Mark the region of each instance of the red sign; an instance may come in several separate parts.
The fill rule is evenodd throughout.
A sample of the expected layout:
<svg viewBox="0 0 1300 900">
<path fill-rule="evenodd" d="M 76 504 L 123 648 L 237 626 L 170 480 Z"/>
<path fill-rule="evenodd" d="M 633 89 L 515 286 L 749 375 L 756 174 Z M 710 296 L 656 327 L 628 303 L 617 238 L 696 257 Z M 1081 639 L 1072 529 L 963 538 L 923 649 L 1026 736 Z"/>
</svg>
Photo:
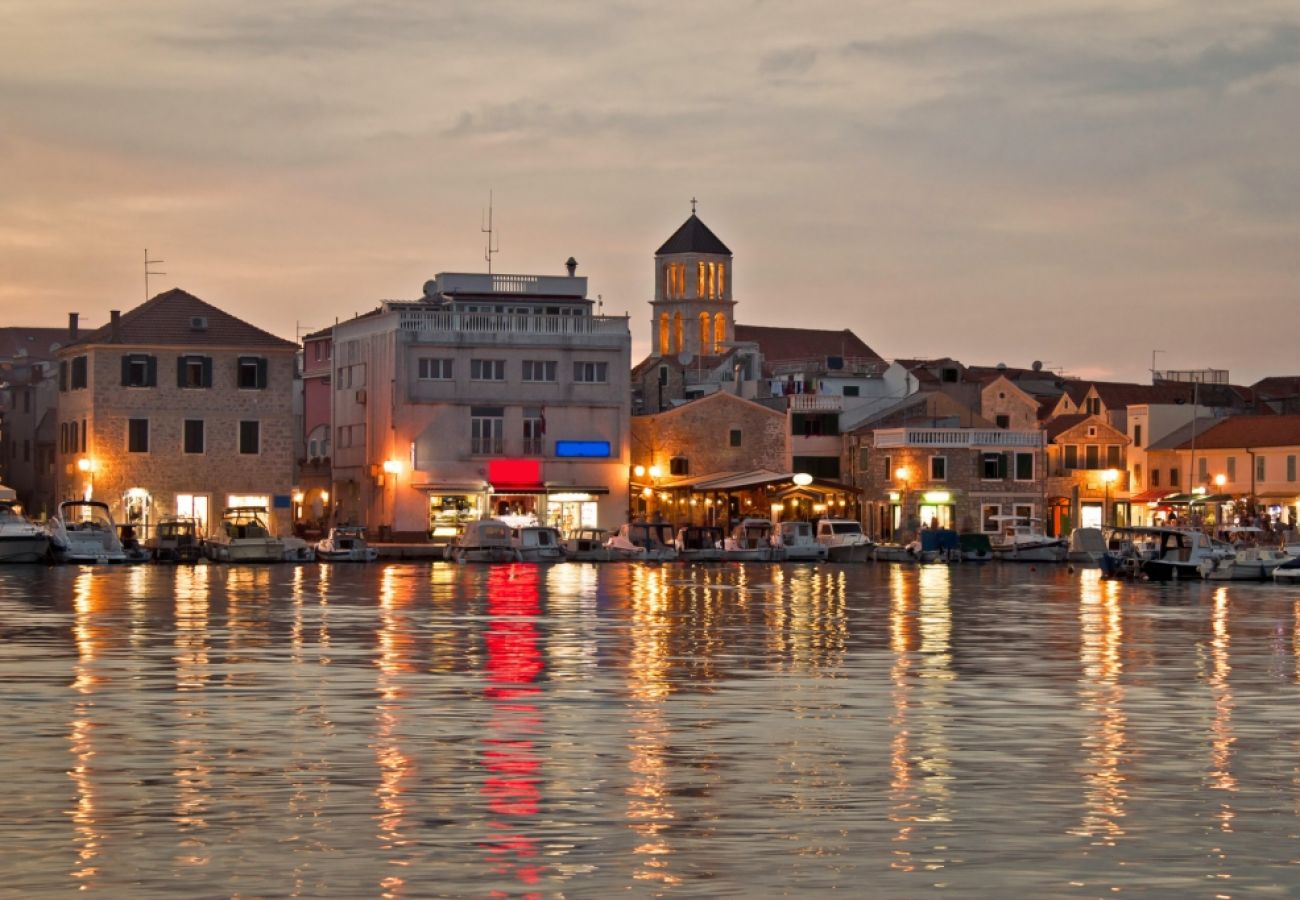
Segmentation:
<svg viewBox="0 0 1300 900">
<path fill-rule="evenodd" d="M 541 476 L 541 461 L 534 459 L 493 459 L 488 461 L 488 481 L 497 492 L 512 489 L 526 489 L 539 491 L 544 489 Z"/>
</svg>

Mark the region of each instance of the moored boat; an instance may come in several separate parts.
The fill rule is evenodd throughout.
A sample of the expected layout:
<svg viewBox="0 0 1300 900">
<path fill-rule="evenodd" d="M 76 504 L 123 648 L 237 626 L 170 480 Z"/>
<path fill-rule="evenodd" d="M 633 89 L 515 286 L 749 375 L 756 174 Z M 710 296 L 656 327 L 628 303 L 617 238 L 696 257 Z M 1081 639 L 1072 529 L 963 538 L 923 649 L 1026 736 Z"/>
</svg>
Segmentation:
<svg viewBox="0 0 1300 900">
<path fill-rule="evenodd" d="M 665 561 L 678 559 L 672 527 L 668 522 L 647 522 L 638 520 L 626 523 L 621 527 L 617 535 L 610 539 L 608 546 L 617 551 L 635 553 L 640 547 L 640 555 L 635 558 L 647 561 Z"/>
<path fill-rule="evenodd" d="M 783 554 L 772 542 L 773 525 L 769 519 L 751 517 L 743 519 L 734 527 L 731 535 L 725 539 L 723 546 L 722 559 L 729 561 L 770 561 L 782 558 Z"/>
<path fill-rule="evenodd" d="M 999 524 L 999 533 L 990 539 L 995 558 L 1000 560 L 1022 562 L 1064 562 L 1068 552 L 1066 539 L 1050 537 L 1044 534 L 1038 525 L 1039 520 L 1022 516 L 1001 515 L 992 517 Z"/>
<path fill-rule="evenodd" d="M 975 532 L 964 532 L 959 534 L 958 538 L 962 562 L 987 562 L 993 559 L 992 547 L 988 534 Z"/>
<path fill-rule="evenodd" d="M 280 562 L 285 560 L 285 543 L 272 535 L 267 523 L 267 509 L 263 506 L 238 506 L 226 508 L 215 532 L 208 537 L 206 547 L 209 558 L 217 562 L 241 563 L 248 562 Z"/>
<path fill-rule="evenodd" d="M 1263 581 L 1272 577 L 1275 569 L 1297 558 L 1284 550 L 1274 547 L 1239 547 L 1233 555 L 1215 559 L 1203 569 L 1205 577 L 1210 580 L 1244 580 Z"/>
<path fill-rule="evenodd" d="M 516 561 L 529 562 L 558 562 L 565 558 L 561 545 L 561 537 L 558 530 L 550 526 L 524 525 L 513 529 L 511 533 L 511 543 Z"/>
<path fill-rule="evenodd" d="M 674 541 L 680 559 L 692 562 L 715 562 L 723 559 L 723 533 L 720 527 L 706 525 L 690 525 L 680 528 Z"/>
<path fill-rule="evenodd" d="M 49 556 L 50 546 L 50 533 L 26 518 L 22 513 L 21 507 L 15 499 L 0 499 L 0 563 L 18 563 L 43 561 Z"/>
<path fill-rule="evenodd" d="M 467 522 L 450 549 L 450 560 L 460 563 L 493 563 L 514 561 L 515 556 L 514 548 L 511 543 L 511 529 L 508 524 L 498 519 L 489 518 Z"/>
<path fill-rule="evenodd" d="M 566 559 L 573 561 L 600 562 L 635 558 L 642 553 L 639 549 L 620 553 L 608 545 L 611 536 L 608 530 L 596 527 L 581 527 L 571 531 L 560 544 Z"/>
<path fill-rule="evenodd" d="M 1106 553 L 1106 540 L 1102 529 L 1091 527 L 1078 527 L 1071 532 L 1067 552 L 1067 560 L 1071 562 L 1086 565 L 1095 565 L 1100 563 L 1101 557 Z"/>
<path fill-rule="evenodd" d="M 824 518 L 817 520 L 815 540 L 827 548 L 827 557 L 829 561 L 838 563 L 865 562 L 872 559 L 873 542 L 864 535 L 860 523 L 851 519 Z"/>
<path fill-rule="evenodd" d="M 778 547 L 786 560 L 795 561 L 822 561 L 828 558 L 829 548 L 816 539 L 811 523 L 805 521 L 789 520 L 780 522 L 772 536 L 773 545 Z"/>
<path fill-rule="evenodd" d="M 116 525 L 106 504 L 100 501 L 88 500 L 65 500 L 60 504 L 57 515 L 50 524 L 50 546 L 56 559 L 61 562 L 76 563 L 122 563 L 127 559 L 117 532 Z"/>
<path fill-rule="evenodd" d="M 162 519 L 156 527 L 153 534 L 145 542 L 145 546 L 150 550 L 153 561 L 158 562 L 194 563 L 205 554 L 197 520 L 187 517 L 175 517 Z"/>
<path fill-rule="evenodd" d="M 318 561 L 327 562 L 370 562 L 378 559 L 378 551 L 367 543 L 364 526 L 340 525 L 331 528 L 327 535 L 315 544 L 315 556 Z"/>
</svg>

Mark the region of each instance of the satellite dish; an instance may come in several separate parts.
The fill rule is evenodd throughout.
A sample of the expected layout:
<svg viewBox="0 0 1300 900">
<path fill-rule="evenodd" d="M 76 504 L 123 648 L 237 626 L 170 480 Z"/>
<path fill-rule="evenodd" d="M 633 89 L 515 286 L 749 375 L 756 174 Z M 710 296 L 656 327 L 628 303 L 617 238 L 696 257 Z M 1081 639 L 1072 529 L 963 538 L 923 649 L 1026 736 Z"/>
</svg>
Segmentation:
<svg viewBox="0 0 1300 900">
<path fill-rule="evenodd" d="M 1032 371 L 1036 372 L 1040 372 L 1043 367 L 1042 361 L 1038 360 L 1033 360 L 1031 367 Z"/>
<path fill-rule="evenodd" d="M 423 288 L 423 295 L 426 297 L 435 297 L 438 293 L 438 285 L 436 280 L 429 280 L 424 283 Z"/>
<path fill-rule="evenodd" d="M 677 356 L 677 360 L 679 364 L 684 366 L 693 361 L 693 354 L 688 351 L 682 351 Z"/>
</svg>

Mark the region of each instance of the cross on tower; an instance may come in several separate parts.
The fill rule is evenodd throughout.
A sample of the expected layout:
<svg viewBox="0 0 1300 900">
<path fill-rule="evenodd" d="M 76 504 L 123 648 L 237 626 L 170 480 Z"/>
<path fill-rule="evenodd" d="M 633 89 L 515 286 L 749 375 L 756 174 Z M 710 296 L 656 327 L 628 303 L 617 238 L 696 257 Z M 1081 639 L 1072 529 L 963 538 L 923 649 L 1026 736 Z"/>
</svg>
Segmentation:
<svg viewBox="0 0 1300 900">
<path fill-rule="evenodd" d="M 692 208 L 692 215 L 696 214 L 696 208 L 697 202 L 696 198 L 692 197 L 690 201 Z"/>
</svg>

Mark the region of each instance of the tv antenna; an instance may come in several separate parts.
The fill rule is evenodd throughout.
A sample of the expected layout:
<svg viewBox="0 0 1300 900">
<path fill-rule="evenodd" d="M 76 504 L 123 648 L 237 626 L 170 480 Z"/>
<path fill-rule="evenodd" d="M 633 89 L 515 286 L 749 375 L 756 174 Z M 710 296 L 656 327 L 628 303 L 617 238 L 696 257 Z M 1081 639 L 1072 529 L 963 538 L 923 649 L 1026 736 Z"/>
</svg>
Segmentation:
<svg viewBox="0 0 1300 900">
<path fill-rule="evenodd" d="M 499 250 L 499 233 L 494 232 L 493 221 L 493 192 L 489 191 L 489 205 L 486 212 L 485 224 L 481 226 L 481 232 L 488 234 L 484 256 L 487 266 L 488 275 L 492 274 L 492 258 Z"/>
<path fill-rule="evenodd" d="M 158 271 L 151 271 L 150 266 L 164 263 L 166 261 L 159 259 L 150 259 L 147 247 L 144 251 L 144 298 L 147 302 L 150 298 L 149 279 L 151 275 L 164 275 L 168 273 Z"/>
</svg>

